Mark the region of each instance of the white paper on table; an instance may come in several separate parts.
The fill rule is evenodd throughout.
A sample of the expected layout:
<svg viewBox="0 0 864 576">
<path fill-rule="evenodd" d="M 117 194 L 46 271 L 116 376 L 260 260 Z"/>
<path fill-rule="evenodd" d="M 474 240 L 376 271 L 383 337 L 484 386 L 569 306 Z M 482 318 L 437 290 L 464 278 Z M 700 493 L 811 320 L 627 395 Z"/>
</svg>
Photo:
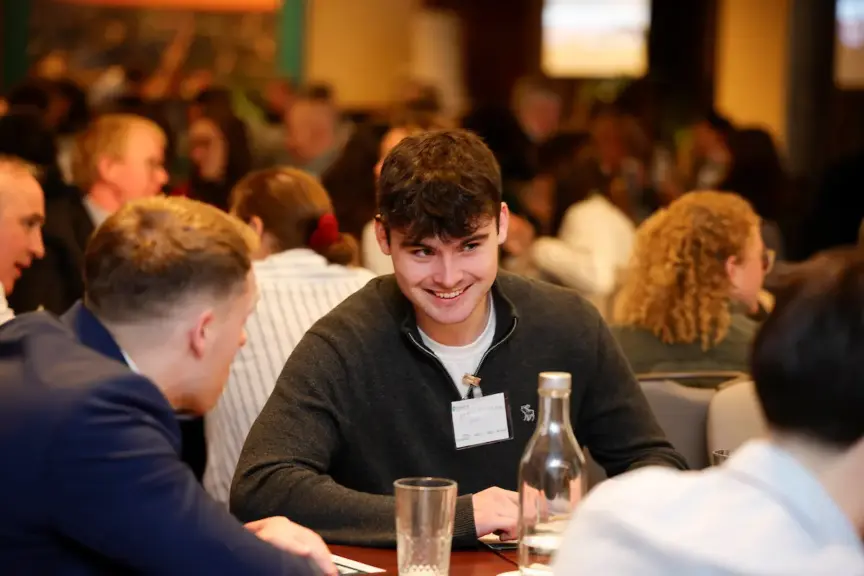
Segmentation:
<svg viewBox="0 0 864 576">
<path fill-rule="evenodd" d="M 332 560 L 339 570 L 340 574 L 351 573 L 383 573 L 385 570 L 335 555 L 331 555 Z M 343 568 L 350 569 L 345 571 L 341 570 Z"/>
</svg>

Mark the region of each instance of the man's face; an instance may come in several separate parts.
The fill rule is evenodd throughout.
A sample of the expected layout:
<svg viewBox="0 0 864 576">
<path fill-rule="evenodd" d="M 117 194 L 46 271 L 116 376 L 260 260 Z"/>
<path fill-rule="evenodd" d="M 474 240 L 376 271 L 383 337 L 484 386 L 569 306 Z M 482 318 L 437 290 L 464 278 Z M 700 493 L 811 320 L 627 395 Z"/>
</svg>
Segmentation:
<svg viewBox="0 0 864 576">
<path fill-rule="evenodd" d="M 34 259 L 43 258 L 44 250 L 41 233 L 41 227 L 44 221 L 44 199 L 42 190 L 36 179 L 22 170 L 11 171 L 0 167 L 0 281 L 6 294 L 10 294 L 23 269 L 29 267 Z"/>
<path fill-rule="evenodd" d="M 189 409 L 198 414 L 204 414 L 215 406 L 229 378 L 231 365 L 237 352 L 245 345 L 247 338 L 245 328 L 246 321 L 256 306 L 258 297 L 257 286 L 254 273 L 249 271 L 243 290 L 239 295 L 235 293 L 218 302 L 211 311 L 212 315 L 204 331 L 205 342 L 198 357 L 200 376 L 194 384 L 194 389 L 189 391 L 192 401 Z"/>
<path fill-rule="evenodd" d="M 294 103 L 289 109 L 286 115 L 286 147 L 293 156 L 302 162 L 309 162 L 326 153 L 335 140 L 335 132 L 336 128 L 333 113 L 329 106 L 325 103 L 301 100 Z"/>
<path fill-rule="evenodd" d="M 534 142 L 541 142 L 548 139 L 558 131 L 561 118 L 561 100 L 555 96 L 546 94 L 534 94 L 526 97 L 519 110 L 520 123 Z"/>
<path fill-rule="evenodd" d="M 162 187 L 169 179 L 164 166 L 164 146 L 161 134 L 145 126 L 134 126 L 129 133 L 125 153 L 122 158 L 109 160 L 103 176 L 112 186 L 119 190 L 124 203 L 138 199 L 156 196 L 161 193 Z"/>
<path fill-rule="evenodd" d="M 401 290 L 414 306 L 419 325 L 429 334 L 429 327 L 457 325 L 466 321 L 474 314 L 485 314 L 486 296 L 497 275 L 499 245 L 506 240 L 509 215 L 506 204 L 502 203 L 499 226 L 491 215 L 484 217 L 474 233 L 467 237 L 445 241 L 438 238 L 428 238 L 417 241 L 409 240 L 401 230 L 391 230 L 389 244 L 382 223 L 376 223 L 376 230 L 382 251 L 392 257 L 396 280 Z"/>
</svg>

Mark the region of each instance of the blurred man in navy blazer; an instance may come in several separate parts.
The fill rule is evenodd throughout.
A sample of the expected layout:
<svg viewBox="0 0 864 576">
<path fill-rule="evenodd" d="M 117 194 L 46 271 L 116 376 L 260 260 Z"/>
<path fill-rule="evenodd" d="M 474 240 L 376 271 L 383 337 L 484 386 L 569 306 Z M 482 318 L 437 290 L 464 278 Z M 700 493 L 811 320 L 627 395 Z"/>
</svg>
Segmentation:
<svg viewBox="0 0 864 576">
<path fill-rule="evenodd" d="M 256 238 L 242 223 L 215 208 L 181 198 L 134 201 L 109 218 L 92 239 L 85 256 L 85 302 L 72 311 L 71 323 L 87 323 L 87 334 L 115 347 L 125 364 L 92 349 L 93 342 L 80 342 L 69 327 L 46 313 L 26 314 L 0 327 L 0 458 L 5 464 L 0 479 L 0 568 L 3 574 L 114 574 L 128 572 L 147 574 L 293 574 L 336 573 L 326 547 L 317 535 L 281 517 L 263 519 L 243 526 L 207 496 L 179 455 L 181 438 L 175 412 L 202 415 L 216 403 L 226 380 L 232 359 L 245 340 L 244 322 L 256 303 L 257 291 L 250 264 Z"/>
</svg>

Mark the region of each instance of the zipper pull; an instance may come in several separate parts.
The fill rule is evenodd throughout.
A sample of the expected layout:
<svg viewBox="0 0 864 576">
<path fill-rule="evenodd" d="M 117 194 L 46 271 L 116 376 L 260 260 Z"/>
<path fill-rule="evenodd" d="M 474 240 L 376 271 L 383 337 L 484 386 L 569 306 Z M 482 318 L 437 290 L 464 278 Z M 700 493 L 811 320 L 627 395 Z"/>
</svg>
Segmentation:
<svg viewBox="0 0 864 576">
<path fill-rule="evenodd" d="M 479 388 L 480 384 L 481 378 L 471 374 L 467 373 L 463 375 L 462 380 L 463 385 L 468 386 L 468 392 L 464 399 L 474 399 L 474 389 L 475 387 Z"/>
</svg>

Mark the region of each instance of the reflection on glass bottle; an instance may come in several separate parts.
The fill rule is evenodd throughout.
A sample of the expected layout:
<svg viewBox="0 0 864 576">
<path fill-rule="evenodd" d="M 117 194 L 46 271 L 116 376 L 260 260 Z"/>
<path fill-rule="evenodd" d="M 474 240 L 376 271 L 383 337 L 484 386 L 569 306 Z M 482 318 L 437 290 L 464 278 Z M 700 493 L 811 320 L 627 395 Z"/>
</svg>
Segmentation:
<svg viewBox="0 0 864 576">
<path fill-rule="evenodd" d="M 519 527 L 519 567 L 522 574 L 532 576 L 549 574 L 553 557 L 559 546 L 571 513 L 585 492 L 584 458 L 573 432 L 569 416 L 571 385 L 571 374 L 546 371 L 539 376 L 539 411 L 537 428 L 529 441 L 520 464 L 519 479 L 520 508 Z"/>
</svg>

